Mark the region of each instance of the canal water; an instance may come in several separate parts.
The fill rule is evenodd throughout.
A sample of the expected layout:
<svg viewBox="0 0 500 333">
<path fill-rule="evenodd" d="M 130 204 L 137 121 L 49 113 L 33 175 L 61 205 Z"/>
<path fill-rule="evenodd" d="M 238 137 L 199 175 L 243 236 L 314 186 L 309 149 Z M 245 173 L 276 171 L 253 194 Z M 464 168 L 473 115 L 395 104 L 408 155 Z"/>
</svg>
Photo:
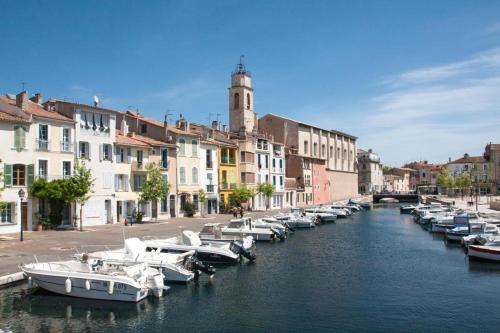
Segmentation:
<svg viewBox="0 0 500 333">
<path fill-rule="evenodd" d="M 271 331 L 308 332 L 496 332 L 500 331 L 500 265 L 469 262 L 459 245 L 446 245 L 441 238 L 430 234 L 412 221 L 411 216 L 399 214 L 398 208 L 378 208 L 363 212 L 334 224 L 322 225 L 313 230 L 300 230 L 281 243 L 257 245 L 258 262 L 219 269 L 212 282 L 206 278 L 186 286 L 174 285 L 166 298 L 147 300 L 138 304 L 124 304 L 76 299 L 39 292 L 29 292 L 23 287 L 0 291 L 0 332 L 60 332 L 174 332 L 267 332 Z"/>
</svg>

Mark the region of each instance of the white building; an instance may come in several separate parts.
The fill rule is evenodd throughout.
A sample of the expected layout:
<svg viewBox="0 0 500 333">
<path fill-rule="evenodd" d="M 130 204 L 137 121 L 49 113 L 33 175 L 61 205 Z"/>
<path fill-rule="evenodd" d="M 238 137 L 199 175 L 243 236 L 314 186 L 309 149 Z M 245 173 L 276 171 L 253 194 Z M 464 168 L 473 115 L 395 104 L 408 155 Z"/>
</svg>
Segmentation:
<svg viewBox="0 0 500 333">
<path fill-rule="evenodd" d="M 270 154 L 271 159 L 270 178 L 275 190 L 271 199 L 271 209 L 279 209 L 283 208 L 284 204 L 285 182 L 285 176 L 284 145 L 276 143 L 272 143 L 271 156 Z"/>
<path fill-rule="evenodd" d="M 200 206 L 199 209 L 203 209 L 203 212 L 207 214 L 214 214 L 218 213 L 219 209 L 218 182 L 218 145 L 213 139 L 207 138 L 201 139 L 200 148 L 200 189 L 202 189 L 206 192 L 207 198 L 207 202 Z"/>
<path fill-rule="evenodd" d="M 258 138 L 256 144 L 256 152 L 257 174 L 257 185 L 265 183 L 271 183 L 271 144 L 268 140 L 263 138 Z M 254 210 L 266 210 L 268 203 L 268 199 L 262 193 L 258 193 L 254 199 Z"/>
<path fill-rule="evenodd" d="M 53 110 L 59 113 L 71 118 L 76 122 L 75 135 L 76 144 L 75 151 L 75 157 L 83 161 L 86 166 L 90 168 L 94 181 L 93 192 L 89 199 L 83 208 L 83 222 L 84 226 L 117 222 L 114 194 L 113 147 L 116 133 L 116 111 L 111 110 L 99 107 L 98 105 L 92 106 L 58 100 L 51 100 L 47 103 Z M 80 209 L 78 206 L 77 213 Z"/>
<path fill-rule="evenodd" d="M 384 187 L 383 167 L 380 161 L 379 155 L 375 153 L 370 149 L 366 151 L 359 149 L 357 155 L 358 161 L 358 172 L 359 194 L 369 194 L 378 193 L 382 191 Z"/>
</svg>

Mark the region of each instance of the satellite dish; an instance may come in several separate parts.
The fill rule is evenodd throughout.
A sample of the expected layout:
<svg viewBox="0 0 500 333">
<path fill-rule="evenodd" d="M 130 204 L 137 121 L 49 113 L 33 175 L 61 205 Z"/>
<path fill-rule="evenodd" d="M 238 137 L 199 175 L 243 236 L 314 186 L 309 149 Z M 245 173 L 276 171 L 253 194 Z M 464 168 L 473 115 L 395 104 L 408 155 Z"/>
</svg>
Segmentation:
<svg viewBox="0 0 500 333">
<path fill-rule="evenodd" d="M 95 105 L 98 105 L 99 103 L 99 99 L 97 95 L 94 95 L 94 101 Z"/>
</svg>

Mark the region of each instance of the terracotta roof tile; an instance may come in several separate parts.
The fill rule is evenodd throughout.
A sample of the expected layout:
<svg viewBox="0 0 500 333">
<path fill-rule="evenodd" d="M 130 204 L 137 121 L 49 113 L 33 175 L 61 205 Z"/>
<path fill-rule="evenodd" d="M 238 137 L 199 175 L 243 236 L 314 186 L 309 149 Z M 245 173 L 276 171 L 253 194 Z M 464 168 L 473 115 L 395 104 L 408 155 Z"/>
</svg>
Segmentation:
<svg viewBox="0 0 500 333">
<path fill-rule="evenodd" d="M 450 162 L 447 164 L 455 164 L 474 163 L 485 163 L 486 161 L 484 157 L 482 156 L 465 156 L 463 157 L 458 159 Z"/>
<path fill-rule="evenodd" d="M 120 145 L 133 146 L 144 147 L 148 147 L 150 146 L 146 143 L 140 140 L 138 140 L 133 137 L 127 136 L 122 135 L 121 131 L 117 130 L 116 132 L 115 139 L 115 144 Z"/>
<path fill-rule="evenodd" d="M 27 108 L 23 111 L 32 115 L 36 117 L 40 117 L 57 120 L 73 122 L 73 119 L 67 117 L 63 115 L 56 112 L 45 110 L 42 105 L 36 103 L 28 99 L 27 104 Z M 17 101 L 6 96 L 0 96 L 1 100 L 11 105 L 15 106 Z"/>
<path fill-rule="evenodd" d="M 3 98 L 3 96 L 0 96 L 0 120 L 12 122 L 30 123 L 30 115 L 22 110 L 16 106 L 11 104 L 6 101 L 7 97 Z"/>
</svg>

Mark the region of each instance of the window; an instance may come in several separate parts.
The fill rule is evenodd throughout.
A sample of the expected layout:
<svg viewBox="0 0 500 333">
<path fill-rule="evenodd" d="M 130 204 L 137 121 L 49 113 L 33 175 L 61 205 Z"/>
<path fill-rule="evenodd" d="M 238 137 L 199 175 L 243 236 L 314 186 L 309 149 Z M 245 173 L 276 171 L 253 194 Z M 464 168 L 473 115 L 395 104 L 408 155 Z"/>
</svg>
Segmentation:
<svg viewBox="0 0 500 333">
<path fill-rule="evenodd" d="M 79 157 L 83 159 L 90 159 L 90 146 L 88 142 L 80 141 L 79 144 Z"/>
<path fill-rule="evenodd" d="M 164 184 L 168 185 L 168 174 L 162 174 L 162 179 L 164 183 Z"/>
<path fill-rule="evenodd" d="M 17 149 L 24 149 L 26 146 L 26 135 L 27 129 L 23 126 L 14 126 L 14 148 Z"/>
<path fill-rule="evenodd" d="M 198 184 L 198 169 L 195 167 L 193 167 L 192 170 L 192 184 Z"/>
<path fill-rule="evenodd" d="M 222 172 L 221 178 L 222 178 L 221 182 L 222 180 L 222 185 L 223 189 L 227 189 L 227 172 L 228 171 L 224 170 Z"/>
<path fill-rule="evenodd" d="M 273 176 L 272 179 L 273 182 L 272 183 L 275 187 L 276 185 L 276 176 Z"/>
<path fill-rule="evenodd" d="M 71 162 L 69 161 L 64 161 L 63 160 L 62 165 L 63 178 L 67 178 L 71 176 Z"/>
<path fill-rule="evenodd" d="M 316 141 L 313 145 L 313 155 L 316 156 L 317 156 L 318 143 L 317 145 Z"/>
<path fill-rule="evenodd" d="M 142 187 L 146 180 L 146 176 L 144 175 L 134 175 L 134 191 L 140 191 Z"/>
<path fill-rule="evenodd" d="M 117 146 L 115 148 L 116 162 L 119 163 L 125 163 L 126 161 L 126 155 L 125 148 Z"/>
<path fill-rule="evenodd" d="M 179 154 L 180 156 L 184 156 L 185 154 L 185 139 L 181 138 L 180 140 L 179 138 Z"/>
<path fill-rule="evenodd" d="M 337 154 L 336 158 L 340 158 L 340 147 L 338 147 L 337 150 Z"/>
<path fill-rule="evenodd" d="M 304 143 L 304 154 L 307 155 L 308 153 L 309 144 L 307 140 L 305 140 Z"/>
<path fill-rule="evenodd" d="M 47 179 L 48 165 L 48 161 L 46 160 L 39 160 L 38 163 L 38 178 Z"/>
<path fill-rule="evenodd" d="M 194 206 L 196 210 L 198 210 L 199 202 L 198 196 L 197 194 L 193 194 L 193 206 Z"/>
<path fill-rule="evenodd" d="M 112 146 L 109 144 L 103 144 L 102 147 L 102 160 L 112 161 Z"/>
<path fill-rule="evenodd" d="M 137 150 L 136 153 L 137 163 L 140 165 L 142 165 L 143 161 L 143 151 L 141 150 Z"/>
<path fill-rule="evenodd" d="M 345 160 L 346 159 L 347 151 L 345 148 L 343 151 L 343 154 L 342 159 Z"/>
<path fill-rule="evenodd" d="M 207 169 L 211 169 L 213 168 L 212 155 L 212 150 L 208 149 L 206 151 L 206 167 Z"/>
<path fill-rule="evenodd" d="M 39 129 L 38 134 L 37 145 L 37 149 L 42 150 L 48 150 L 48 125 L 43 124 L 39 124 L 38 127 Z"/>
<path fill-rule="evenodd" d="M 276 160 L 274 157 L 272 160 L 272 168 L 275 169 L 276 167 Z"/>
<path fill-rule="evenodd" d="M 179 175 L 180 173 L 179 179 L 180 177 L 180 183 L 182 184 L 186 184 L 186 180 L 185 167 L 180 167 L 179 170 Z"/>
<path fill-rule="evenodd" d="M 71 150 L 71 132 L 70 128 L 63 128 L 62 131 L 61 150 L 61 151 L 66 152 L 70 152 Z"/>
<path fill-rule="evenodd" d="M 89 130 L 100 131 L 105 132 L 109 132 L 109 115 L 104 114 L 85 111 L 81 111 L 80 122 L 80 127 Z"/>
<path fill-rule="evenodd" d="M 164 168 L 168 168 L 168 149 L 164 148 L 162 149 L 161 150 L 161 167 Z"/>
<path fill-rule="evenodd" d="M 249 93 L 247 93 L 247 109 L 250 109 L 251 107 L 251 98 Z"/>
<path fill-rule="evenodd" d="M 232 108 L 236 109 L 239 108 L 239 93 L 235 93 L 234 96 L 234 107 Z"/>
<path fill-rule="evenodd" d="M 280 186 L 283 186 L 283 176 L 278 177 L 280 178 Z"/>
<path fill-rule="evenodd" d="M 283 160 L 281 159 L 280 158 L 279 163 L 280 172 L 283 172 Z"/>
<path fill-rule="evenodd" d="M 333 158 L 334 149 L 333 146 L 330 146 L 330 154 L 329 158 Z"/>
<path fill-rule="evenodd" d="M 198 144 L 197 140 L 192 140 L 192 157 L 197 157 L 198 154 L 197 153 Z"/>
<path fill-rule="evenodd" d="M 115 191 L 128 191 L 128 181 L 129 183 L 128 175 L 124 174 L 116 174 L 115 177 Z"/>
<path fill-rule="evenodd" d="M 0 223 L 14 223 L 13 218 L 14 203 L 5 203 L 0 206 Z"/>
<path fill-rule="evenodd" d="M 12 185 L 15 186 L 25 186 L 26 182 L 26 166 L 22 164 L 14 164 L 13 166 L 12 181 Z"/>
<path fill-rule="evenodd" d="M 321 151 L 321 156 L 324 157 L 325 157 L 326 153 L 326 148 L 325 144 L 322 144 Z"/>
<path fill-rule="evenodd" d="M 143 134 L 147 133 L 147 124 L 143 124 L 145 123 L 141 124 L 140 129 L 140 133 Z"/>
<path fill-rule="evenodd" d="M 265 168 L 268 169 L 269 167 L 269 155 L 265 155 Z"/>
</svg>

